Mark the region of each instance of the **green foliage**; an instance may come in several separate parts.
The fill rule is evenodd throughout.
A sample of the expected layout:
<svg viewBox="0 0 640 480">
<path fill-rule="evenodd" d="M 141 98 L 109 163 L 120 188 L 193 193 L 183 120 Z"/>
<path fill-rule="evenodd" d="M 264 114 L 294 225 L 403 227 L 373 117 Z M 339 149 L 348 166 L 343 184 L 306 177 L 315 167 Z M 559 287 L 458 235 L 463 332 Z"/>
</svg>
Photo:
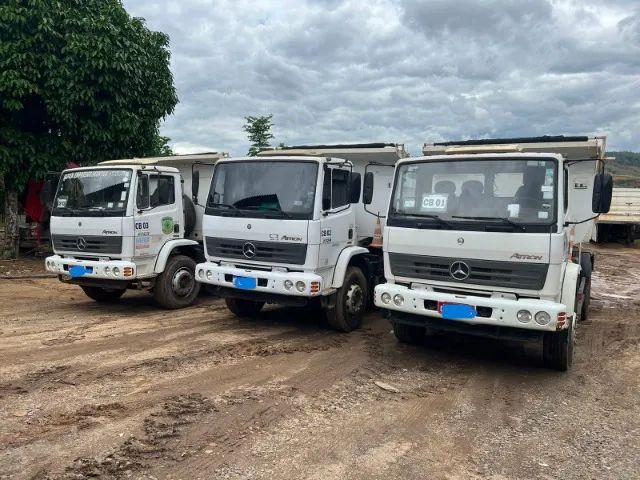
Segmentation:
<svg viewBox="0 0 640 480">
<path fill-rule="evenodd" d="M 169 65 L 168 37 L 164 33 L 148 31 L 143 19 L 130 17 L 119 0 L 4 0 L 0 5 L 0 174 L 4 175 L 7 189 L 21 189 L 29 178 L 42 176 L 48 171 L 60 170 L 68 160 L 87 165 L 106 159 L 143 156 L 157 148 L 159 121 L 172 112 L 178 102 Z"/>
<path fill-rule="evenodd" d="M 245 117 L 246 123 L 243 127 L 243 130 L 248 134 L 248 138 L 251 143 L 251 146 L 248 153 L 249 156 L 255 156 L 263 149 L 269 147 L 269 141 L 275 137 L 271 132 L 271 129 L 273 125 L 271 121 L 273 115 L 269 115 L 267 116 L 251 116 Z"/>
<path fill-rule="evenodd" d="M 152 149 L 147 152 L 146 156 L 151 157 L 171 156 L 175 155 L 169 143 L 171 139 L 165 136 L 157 135 Z"/>
<path fill-rule="evenodd" d="M 640 188 L 640 153 L 625 151 L 607 152 L 607 156 L 615 157 L 615 161 L 607 162 L 606 170 L 614 176 L 614 187 Z"/>
</svg>

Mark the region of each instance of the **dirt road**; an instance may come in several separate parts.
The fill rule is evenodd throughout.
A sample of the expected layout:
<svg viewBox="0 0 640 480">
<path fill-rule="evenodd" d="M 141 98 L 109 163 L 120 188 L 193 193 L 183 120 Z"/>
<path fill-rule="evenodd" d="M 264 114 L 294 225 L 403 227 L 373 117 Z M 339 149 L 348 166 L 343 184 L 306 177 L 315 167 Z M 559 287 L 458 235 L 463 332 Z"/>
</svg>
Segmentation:
<svg viewBox="0 0 640 480">
<path fill-rule="evenodd" d="M 92 303 L 75 287 L 66 286 L 53 279 L 0 280 L 0 478 L 33 479 L 127 478 L 170 479 L 301 479 L 610 478 L 623 479 L 640 478 L 640 250 L 612 247 L 598 251 L 591 320 L 579 328 L 576 364 L 565 374 L 541 368 L 538 345 L 524 345 L 451 336 L 433 338 L 424 348 L 398 345 L 388 323 L 375 312 L 369 315 L 362 330 L 348 335 L 328 331 L 299 311 L 272 308 L 256 321 L 240 321 L 229 314 L 220 300 L 203 297 L 195 307 L 176 312 L 158 311 L 147 296 L 129 292 L 118 304 L 107 306 Z"/>
</svg>

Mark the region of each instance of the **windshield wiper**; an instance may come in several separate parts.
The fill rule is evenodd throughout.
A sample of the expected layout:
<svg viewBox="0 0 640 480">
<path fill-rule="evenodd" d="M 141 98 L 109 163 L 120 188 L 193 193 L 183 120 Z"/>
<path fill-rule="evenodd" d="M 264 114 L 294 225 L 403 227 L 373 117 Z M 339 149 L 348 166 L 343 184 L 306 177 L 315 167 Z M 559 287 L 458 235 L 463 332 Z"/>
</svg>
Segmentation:
<svg viewBox="0 0 640 480">
<path fill-rule="evenodd" d="M 275 212 L 279 213 L 288 218 L 292 218 L 291 214 L 281 209 L 281 208 L 265 206 L 250 205 L 248 206 L 242 207 L 243 210 L 263 210 L 271 212 Z"/>
<path fill-rule="evenodd" d="M 484 220 L 501 221 L 506 224 L 516 227 L 522 231 L 526 231 L 526 227 L 518 223 L 514 222 L 509 219 L 505 217 L 494 217 L 472 216 L 452 216 L 452 218 L 464 219 L 475 220 Z"/>
<path fill-rule="evenodd" d="M 395 211 L 394 213 L 402 215 L 402 216 L 420 218 L 427 218 L 435 220 L 436 222 L 449 228 L 452 228 L 452 224 L 444 220 L 437 215 L 433 214 L 413 214 L 405 213 L 401 211 Z"/>
</svg>

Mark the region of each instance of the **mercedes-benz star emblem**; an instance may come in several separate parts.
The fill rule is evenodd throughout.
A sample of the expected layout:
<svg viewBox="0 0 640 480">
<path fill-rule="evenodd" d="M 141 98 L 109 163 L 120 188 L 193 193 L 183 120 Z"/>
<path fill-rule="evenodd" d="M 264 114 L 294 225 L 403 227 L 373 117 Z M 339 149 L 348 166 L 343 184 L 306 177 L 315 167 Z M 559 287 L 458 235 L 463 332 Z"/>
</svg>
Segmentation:
<svg viewBox="0 0 640 480">
<path fill-rule="evenodd" d="M 461 261 L 457 261 L 452 263 L 449 270 L 451 277 L 459 281 L 466 280 L 469 276 L 471 272 L 470 267 L 465 263 Z"/>
<path fill-rule="evenodd" d="M 76 242 L 78 249 L 82 250 L 86 249 L 87 245 L 87 244 L 86 240 L 82 237 L 79 237 Z"/>
<path fill-rule="evenodd" d="M 245 257 L 247 258 L 251 258 L 255 257 L 256 253 L 256 248 L 254 244 L 250 242 L 246 242 L 243 246 L 242 250 Z"/>
<path fill-rule="evenodd" d="M 459 237 L 457 240 L 457 242 L 459 245 L 463 245 L 465 241 L 463 237 Z"/>
</svg>

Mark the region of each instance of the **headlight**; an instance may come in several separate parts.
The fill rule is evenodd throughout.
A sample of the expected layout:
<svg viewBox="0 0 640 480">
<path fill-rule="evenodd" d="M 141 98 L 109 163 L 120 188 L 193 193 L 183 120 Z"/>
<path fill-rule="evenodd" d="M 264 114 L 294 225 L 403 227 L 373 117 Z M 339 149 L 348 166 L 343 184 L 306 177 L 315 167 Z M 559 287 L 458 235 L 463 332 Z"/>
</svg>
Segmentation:
<svg viewBox="0 0 640 480">
<path fill-rule="evenodd" d="M 402 295 L 398 294 L 397 294 L 393 297 L 393 301 L 396 306 L 402 306 L 404 302 L 404 299 Z"/>
<path fill-rule="evenodd" d="M 388 304 L 391 302 L 391 295 L 385 292 L 381 295 L 381 299 L 383 303 Z"/>
<path fill-rule="evenodd" d="M 546 312 L 542 311 L 535 313 L 535 322 L 541 325 L 546 325 L 550 322 L 551 318 L 549 314 Z"/>
<path fill-rule="evenodd" d="M 113 270 L 114 277 L 115 276 L 119 276 L 120 273 L 120 269 L 118 267 L 114 267 Z"/>
<path fill-rule="evenodd" d="M 110 266 L 109 268 L 108 266 L 104 268 L 104 273 L 107 275 L 109 275 L 111 272 Z"/>
<path fill-rule="evenodd" d="M 296 284 L 296 289 L 300 292 L 304 292 L 305 288 L 306 288 L 306 284 L 302 281 L 297 281 Z"/>
<path fill-rule="evenodd" d="M 290 290 L 293 288 L 293 282 L 290 280 L 286 280 L 285 279 L 284 284 L 285 289 Z"/>
<path fill-rule="evenodd" d="M 200 278 L 204 278 L 204 271 L 203 269 L 199 269 L 198 272 L 198 277 Z"/>
<path fill-rule="evenodd" d="M 532 317 L 532 315 L 530 311 L 526 310 L 521 310 L 517 312 L 517 319 L 522 323 L 527 323 L 531 321 Z"/>
<path fill-rule="evenodd" d="M 212 278 L 212 270 L 211 272 L 210 270 L 206 272 L 206 277 L 208 281 L 209 279 L 209 282 Z"/>
</svg>

